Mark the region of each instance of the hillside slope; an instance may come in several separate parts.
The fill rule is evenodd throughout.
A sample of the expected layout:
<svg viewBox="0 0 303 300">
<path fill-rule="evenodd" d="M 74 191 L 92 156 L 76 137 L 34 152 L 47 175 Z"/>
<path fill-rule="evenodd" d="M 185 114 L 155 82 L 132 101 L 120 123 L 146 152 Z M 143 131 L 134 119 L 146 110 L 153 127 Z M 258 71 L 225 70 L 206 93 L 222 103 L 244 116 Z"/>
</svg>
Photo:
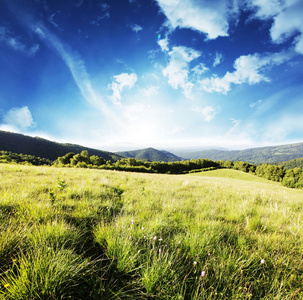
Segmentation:
<svg viewBox="0 0 303 300">
<path fill-rule="evenodd" d="M 298 158 L 286 161 L 281 164 L 287 169 L 292 169 L 297 167 L 301 167 L 299 168 L 303 169 L 303 157 L 299 158 Z"/>
<path fill-rule="evenodd" d="M 170 162 L 183 160 L 181 158 L 167 151 L 162 151 L 152 148 L 148 148 L 144 149 L 131 151 L 120 152 L 116 152 L 116 154 L 126 157 L 138 159 L 143 159 L 151 161 L 160 161 Z"/>
<path fill-rule="evenodd" d="M 63 144 L 51 141 L 38 137 L 32 137 L 21 134 L 14 133 L 2 131 L 0 131 L 0 150 L 9 151 L 15 153 L 20 153 L 32 155 L 39 157 L 48 159 L 53 160 L 57 159 L 59 156 L 63 156 L 69 152 L 79 153 L 84 150 L 88 151 L 90 155 L 96 155 L 101 157 L 107 160 L 116 161 L 122 157 L 113 153 L 85 147 L 79 145 L 71 144 Z"/>
<path fill-rule="evenodd" d="M 173 153 L 186 159 L 190 159 L 207 158 L 213 160 L 225 160 L 240 161 L 244 161 L 256 164 L 263 163 L 268 163 L 281 162 L 298 158 L 303 157 L 303 143 L 298 143 L 292 144 L 266 147 L 253 148 L 242 150 L 222 151 L 224 150 L 206 150 L 191 152 L 182 152 L 175 151 Z"/>
</svg>

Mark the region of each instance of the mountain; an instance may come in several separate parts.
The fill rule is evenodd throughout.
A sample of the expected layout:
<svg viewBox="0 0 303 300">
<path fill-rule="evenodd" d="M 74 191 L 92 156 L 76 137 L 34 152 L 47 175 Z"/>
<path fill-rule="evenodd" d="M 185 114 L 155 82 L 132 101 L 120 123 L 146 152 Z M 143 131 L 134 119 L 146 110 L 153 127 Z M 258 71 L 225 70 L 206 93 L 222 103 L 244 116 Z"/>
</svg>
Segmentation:
<svg viewBox="0 0 303 300">
<path fill-rule="evenodd" d="M 256 164 L 265 163 L 269 163 L 282 162 L 298 158 L 303 157 L 303 143 L 297 143 L 295 144 L 291 144 L 275 146 L 252 148 L 241 150 L 234 150 L 230 151 L 218 150 L 206 150 L 190 152 L 180 151 L 173 151 L 174 154 L 186 159 L 190 159 L 207 158 L 211 160 L 225 160 L 240 161 L 244 161 Z"/>
<path fill-rule="evenodd" d="M 138 159 L 153 161 L 163 161 L 168 162 L 179 161 L 183 159 L 167 151 L 161 150 L 162 151 L 152 148 L 147 148 L 145 149 L 130 151 L 118 152 L 114 152 L 121 156 Z"/>
<path fill-rule="evenodd" d="M 49 159 L 54 160 L 61 156 L 63 156 L 69 152 L 79 153 L 84 150 L 88 151 L 89 155 L 96 155 L 105 159 L 105 160 L 116 161 L 122 158 L 118 155 L 113 153 L 85 147 L 79 145 L 71 144 L 63 144 L 51 141 L 38 137 L 32 137 L 21 134 L 13 133 L 4 131 L 0 131 L 0 150 L 9 151 L 15 153 L 19 153 L 33 155 L 37 157 Z"/>
</svg>

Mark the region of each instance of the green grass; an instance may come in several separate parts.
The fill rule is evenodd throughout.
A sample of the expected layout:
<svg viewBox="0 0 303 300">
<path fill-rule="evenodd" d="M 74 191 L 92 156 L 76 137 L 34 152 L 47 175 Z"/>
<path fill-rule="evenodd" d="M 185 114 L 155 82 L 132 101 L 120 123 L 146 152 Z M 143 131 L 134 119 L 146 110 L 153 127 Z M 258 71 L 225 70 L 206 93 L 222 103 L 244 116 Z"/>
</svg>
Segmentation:
<svg viewBox="0 0 303 300">
<path fill-rule="evenodd" d="M 183 175 L 165 175 L 79 169 L 23 166 L 0 164 L 0 299 L 302 299 L 303 265 L 302 261 L 303 245 L 302 227 L 303 221 L 303 191 L 286 188 L 277 183 L 234 170 L 219 170 Z"/>
<path fill-rule="evenodd" d="M 249 173 L 241 172 L 231 169 L 219 169 L 210 171 L 206 172 L 203 172 L 191 174 L 192 175 L 207 177 L 225 178 L 228 179 L 243 180 L 252 182 L 256 182 L 268 184 L 268 180 L 254 175 Z"/>
</svg>

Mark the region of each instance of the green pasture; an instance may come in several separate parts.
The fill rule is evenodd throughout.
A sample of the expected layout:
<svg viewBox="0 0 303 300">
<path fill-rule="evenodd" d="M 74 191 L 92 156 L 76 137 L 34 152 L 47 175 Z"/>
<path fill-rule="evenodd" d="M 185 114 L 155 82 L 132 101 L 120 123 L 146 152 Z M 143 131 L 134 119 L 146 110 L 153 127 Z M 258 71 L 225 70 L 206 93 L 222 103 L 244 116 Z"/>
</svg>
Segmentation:
<svg viewBox="0 0 303 300">
<path fill-rule="evenodd" d="M 303 191 L 282 187 L 280 183 L 269 181 L 250 174 L 228 169 L 183 175 L 162 175 L 73 168 L 38 167 L 7 164 L 0 164 L 0 299 L 210 299 L 302 299 L 303 263 Z"/>
</svg>

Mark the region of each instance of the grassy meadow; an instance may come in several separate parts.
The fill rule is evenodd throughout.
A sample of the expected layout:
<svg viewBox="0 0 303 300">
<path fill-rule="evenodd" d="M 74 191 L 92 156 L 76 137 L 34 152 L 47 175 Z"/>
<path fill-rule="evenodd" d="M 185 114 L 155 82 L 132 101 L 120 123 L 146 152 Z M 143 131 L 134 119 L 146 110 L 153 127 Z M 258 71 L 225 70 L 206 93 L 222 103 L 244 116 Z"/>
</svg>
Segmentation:
<svg viewBox="0 0 303 300">
<path fill-rule="evenodd" d="M 169 175 L 134 173 L 72 168 L 36 167 L 8 164 L 0 164 L 0 299 L 181 299 L 303 299 L 303 191 L 282 187 L 280 183 L 270 181 L 243 172 L 225 169 L 185 175 Z"/>
</svg>

